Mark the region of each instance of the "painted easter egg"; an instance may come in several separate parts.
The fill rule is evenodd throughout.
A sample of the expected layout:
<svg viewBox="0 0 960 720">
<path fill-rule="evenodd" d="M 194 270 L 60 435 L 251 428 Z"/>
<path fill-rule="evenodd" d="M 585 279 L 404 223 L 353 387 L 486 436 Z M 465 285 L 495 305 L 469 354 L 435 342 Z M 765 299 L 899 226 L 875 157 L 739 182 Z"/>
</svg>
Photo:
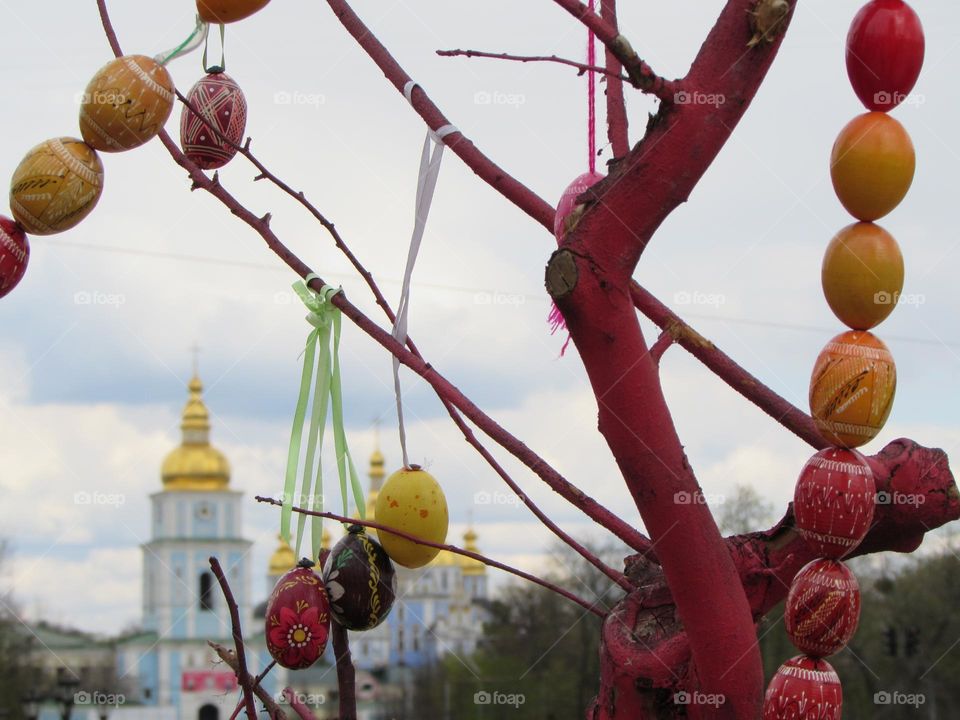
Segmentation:
<svg viewBox="0 0 960 720">
<path fill-rule="evenodd" d="M 336 544 L 326 560 L 323 571 L 323 579 L 330 601 L 332 618 L 348 630 L 362 631 L 374 628 L 384 621 L 391 610 L 396 594 L 396 573 L 390 558 L 378 542 L 368 536 L 362 526 L 351 526 L 347 534 Z"/>
<path fill-rule="evenodd" d="M 791 585 L 785 608 L 785 629 L 792 643 L 801 651 L 812 657 L 822 658 L 836 653 L 843 649 L 854 635 L 859 620 L 861 600 L 859 586 L 855 576 L 843 563 L 828 559 L 817 559 L 804 566 L 795 577 Z"/>
<path fill-rule="evenodd" d="M 181 146 L 186 156 L 203 169 L 217 169 L 226 165 L 237 153 L 236 146 L 243 142 L 247 118 L 247 101 L 242 91 L 235 81 L 224 72 L 209 73 L 194 85 L 186 97 L 196 112 L 185 106 L 181 116 Z M 228 141 L 223 139 L 211 130 L 211 125 Z"/>
<path fill-rule="evenodd" d="M 813 455 L 807 462 L 801 472 L 795 488 L 794 509 L 796 528 L 809 547 L 821 557 L 839 559 L 847 555 L 860 544 L 870 527 L 874 516 L 876 501 L 875 481 L 866 459 L 858 451 L 836 448 L 828 448 Z"/>
<path fill-rule="evenodd" d="M 860 221 L 874 221 L 886 215 L 899 205 L 911 186 L 915 171 L 915 151 L 909 134 L 897 120 L 882 112 L 870 112 L 854 118 L 843 128 L 833 147 L 830 164 L 832 181 L 836 194 L 847 211 Z"/>
<path fill-rule="evenodd" d="M 197 9 L 200 16 L 206 23 L 225 24 L 235 22 L 246 18 L 262 9 L 268 4 L 270 0 L 197 0 Z"/>
<path fill-rule="evenodd" d="M 839 678 L 832 666 L 827 661 L 798 655 L 781 665 L 769 684 L 764 700 L 762 720 L 840 720 L 842 712 L 842 690 Z"/>
<path fill-rule="evenodd" d="M 10 204 L 14 217 L 27 233 L 38 235 L 49 235 L 64 231 L 76 226 L 94 209 L 102 193 L 104 178 L 103 166 L 96 152 L 88 145 L 77 139 L 64 137 L 49 140 L 31 149 L 14 172 L 11 184 Z"/>
<path fill-rule="evenodd" d="M 577 198 L 593 185 L 604 179 L 604 175 L 588 172 L 577 177 L 564 191 L 557 206 L 554 222 L 554 233 L 558 243 L 562 241 L 563 236 L 567 230 L 566 224 L 568 219 L 575 208 Z"/>
<path fill-rule="evenodd" d="M 324 654 L 330 631 L 330 611 L 328 597 L 320 578 L 313 570 L 311 561 L 307 560 L 280 578 L 268 601 L 265 620 L 265 632 L 268 651 L 278 664 L 288 669 L 295 670 L 306 668 L 315 663 Z"/>
<path fill-rule="evenodd" d="M 880 432 L 889 417 L 896 391 L 896 369 L 891 353 L 881 340 L 869 332 L 849 331 L 832 338 L 817 358 L 810 382 L 809 399 L 811 412 L 822 435 L 828 442 L 844 447 L 858 447 L 870 441 Z"/>
<path fill-rule="evenodd" d="M 175 86 L 170 73 L 154 59 L 140 55 L 130 55 L 114 59 L 99 70 L 90 82 L 83 97 L 80 112 L 80 128 L 84 140 L 95 149 L 107 152 L 119 152 L 139 147 L 157 135 L 170 116 L 175 99 Z"/>
<path fill-rule="evenodd" d="M 898 243 L 886 230 L 872 223 L 856 223 L 841 230 L 829 244 L 823 260 L 821 276 L 825 297 L 834 314 L 844 323 L 855 330 L 868 330 L 886 319 L 897 305 L 904 282 L 904 262 Z"/>
<path fill-rule="evenodd" d="M 4 297 L 16 287 L 25 274 L 29 259 L 30 249 L 27 237 L 23 230 L 15 221 L 0 215 L 0 298 Z"/>
<path fill-rule="evenodd" d="M 419 538 L 437 543 L 444 543 L 448 528 L 448 510 L 445 496 L 439 484 L 433 477 L 418 466 L 412 466 L 397 471 L 386 480 L 378 495 L 375 508 L 375 519 L 377 523 Z M 394 562 L 409 568 L 422 567 L 434 559 L 439 552 L 438 548 L 419 544 L 386 531 L 380 530 L 377 535 L 383 547 Z"/>
</svg>

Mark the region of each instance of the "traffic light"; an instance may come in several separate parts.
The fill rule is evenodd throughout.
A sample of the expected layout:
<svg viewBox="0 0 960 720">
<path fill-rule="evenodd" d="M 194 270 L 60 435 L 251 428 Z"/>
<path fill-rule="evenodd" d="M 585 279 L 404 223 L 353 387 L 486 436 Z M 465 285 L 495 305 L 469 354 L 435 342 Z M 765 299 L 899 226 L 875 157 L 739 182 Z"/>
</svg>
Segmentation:
<svg viewBox="0 0 960 720">
<path fill-rule="evenodd" d="M 898 651 L 898 641 L 896 629 L 889 625 L 884 631 L 883 636 L 884 634 L 887 655 L 891 657 L 897 657 Z"/>
<path fill-rule="evenodd" d="M 911 657 L 917 654 L 919 644 L 920 634 L 919 628 L 915 626 L 907 627 L 905 634 L 905 654 L 907 657 Z"/>
</svg>

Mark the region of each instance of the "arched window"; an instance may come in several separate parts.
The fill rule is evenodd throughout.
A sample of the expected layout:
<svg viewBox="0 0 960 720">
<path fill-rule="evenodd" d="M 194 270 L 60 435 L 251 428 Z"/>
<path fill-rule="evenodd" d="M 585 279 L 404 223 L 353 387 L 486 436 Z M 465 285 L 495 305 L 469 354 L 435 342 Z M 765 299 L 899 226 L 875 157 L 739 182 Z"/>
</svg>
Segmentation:
<svg viewBox="0 0 960 720">
<path fill-rule="evenodd" d="M 209 572 L 205 572 L 200 576 L 199 599 L 199 604 L 200 610 L 213 610 L 213 603 L 214 599 L 213 588 L 213 575 Z"/>
<path fill-rule="evenodd" d="M 198 714 L 198 720 L 219 720 L 219 712 L 216 706 L 208 704 L 201 707 Z"/>
</svg>

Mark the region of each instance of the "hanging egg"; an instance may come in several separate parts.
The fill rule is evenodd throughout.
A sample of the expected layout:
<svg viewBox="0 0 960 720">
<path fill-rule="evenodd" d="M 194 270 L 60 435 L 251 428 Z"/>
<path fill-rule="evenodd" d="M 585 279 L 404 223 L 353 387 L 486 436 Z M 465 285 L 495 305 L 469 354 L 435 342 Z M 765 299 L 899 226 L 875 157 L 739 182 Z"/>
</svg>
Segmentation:
<svg viewBox="0 0 960 720">
<path fill-rule="evenodd" d="M 66 137 L 49 140 L 31 149 L 14 172 L 11 184 L 10 204 L 14 217 L 27 233 L 38 235 L 49 235 L 64 231 L 76 226 L 94 209 L 102 192 L 104 177 L 103 165 L 95 151 L 81 140 Z"/>
<path fill-rule="evenodd" d="M 333 619 L 348 630 L 362 631 L 371 629 L 381 624 L 391 610 L 396 594 L 396 574 L 391 560 L 380 544 L 368 536 L 361 525 L 350 526 L 348 533 L 335 546 L 326 560 L 323 570 L 323 581 L 329 597 Z"/>
<path fill-rule="evenodd" d="M 280 578 L 269 599 L 266 610 L 265 629 L 267 649 L 280 666 L 293 670 L 303 669 L 312 665 L 324 654 L 330 631 L 330 617 L 328 596 L 319 577 L 313 570 L 311 561 L 307 560 Z"/>
<path fill-rule="evenodd" d="M 915 11 L 903 0 L 873 0 L 862 7 L 852 22 L 847 39 L 846 64 L 850 80 L 857 95 L 868 109 L 889 112 L 905 99 L 913 89 L 922 68 L 925 52 L 925 38 L 921 22 Z"/>
<path fill-rule="evenodd" d="M 896 389 L 896 369 L 891 353 L 881 340 L 869 332 L 848 331 L 833 338 L 821 352 L 815 364 L 810 383 L 809 400 L 811 411 L 818 428 L 828 442 L 844 447 L 859 447 L 874 438 L 884 426 L 891 411 Z"/>
<path fill-rule="evenodd" d="M 235 22 L 246 18 L 262 9 L 268 4 L 270 0 L 197 0 L 197 9 L 200 16 L 205 22 L 217 24 L 225 24 Z"/>
<path fill-rule="evenodd" d="M 0 215 L 0 298 L 4 297 L 15 288 L 24 276 L 29 259 L 30 249 L 28 239 L 22 228 L 15 221 Z"/>
<path fill-rule="evenodd" d="M 762 720 L 840 720 L 842 708 L 842 690 L 839 678 L 828 661 L 798 655 L 781 665 L 769 684 L 764 700 Z"/>
<path fill-rule="evenodd" d="M 84 140 L 97 150 L 108 152 L 120 152 L 141 146 L 157 135 L 170 116 L 175 98 L 175 87 L 172 77 L 165 67 L 148 57 L 137 54 L 113 59 L 97 72 L 86 89 L 80 111 L 80 128 Z"/>
<path fill-rule="evenodd" d="M 855 576 L 843 563 L 828 559 L 817 559 L 804 566 L 795 577 L 789 591 L 785 611 L 785 629 L 792 643 L 801 651 L 812 657 L 822 658 L 836 653 L 843 649 L 854 635 L 859 620 L 861 600 L 859 586 Z"/>
<path fill-rule="evenodd" d="M 197 82 L 186 97 L 197 113 L 185 106 L 181 116 L 181 145 L 186 156 L 201 168 L 208 170 L 222 168 L 237 154 L 236 146 L 243 142 L 247 119 L 247 101 L 242 91 L 235 81 L 223 71 L 209 74 Z M 228 142 L 221 139 L 209 126 L 213 126 Z"/>
<path fill-rule="evenodd" d="M 900 204 L 911 186 L 915 171 L 915 151 L 909 134 L 897 120 L 882 112 L 870 112 L 856 117 L 842 129 L 833 147 L 830 164 L 832 182 L 838 198 L 849 213 L 859 220 L 870 222 L 885 216 Z"/>
<path fill-rule="evenodd" d="M 904 282 L 904 262 L 898 243 L 886 230 L 872 223 L 856 223 L 843 229 L 833 238 L 826 251 L 822 266 L 822 285 L 827 302 L 837 317 L 852 329 L 867 330 L 881 323 L 896 307 Z"/>
<path fill-rule="evenodd" d="M 396 471 L 389 477 L 382 487 L 378 495 L 375 508 L 375 519 L 377 523 L 403 532 L 418 538 L 441 544 L 445 541 L 448 528 L 448 510 L 444 493 L 438 482 L 428 473 L 416 465 Z M 419 544 L 381 529 L 377 534 L 383 547 L 394 562 L 409 568 L 421 567 L 432 561 L 441 550 L 437 548 Z"/>
<path fill-rule="evenodd" d="M 558 243 L 562 242 L 563 236 L 567 230 L 566 225 L 568 219 L 575 208 L 577 198 L 598 182 L 604 179 L 605 175 L 587 172 L 577 177 L 564 191 L 557 206 L 554 222 L 554 233 Z"/>
<path fill-rule="evenodd" d="M 874 516 L 876 501 L 876 489 L 872 472 L 864 457 L 856 451 L 837 448 L 828 448 L 817 453 L 808 460 L 801 472 L 795 488 L 794 509 L 796 528 L 809 547 L 821 557 L 839 559 L 845 556 L 858 546 L 868 532 Z"/>
</svg>

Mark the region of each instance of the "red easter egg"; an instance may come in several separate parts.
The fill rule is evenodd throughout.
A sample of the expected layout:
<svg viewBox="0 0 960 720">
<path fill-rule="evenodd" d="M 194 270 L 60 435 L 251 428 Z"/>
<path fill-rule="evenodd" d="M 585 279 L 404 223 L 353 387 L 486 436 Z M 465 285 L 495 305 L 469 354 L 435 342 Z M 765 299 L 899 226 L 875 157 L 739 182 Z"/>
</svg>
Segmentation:
<svg viewBox="0 0 960 720">
<path fill-rule="evenodd" d="M 593 185 L 604 179 L 604 175 L 588 172 L 577 177 L 564 191 L 557 206 L 554 223 L 554 233 L 559 244 L 566 231 L 566 222 L 576 205 L 577 198 Z"/>
<path fill-rule="evenodd" d="M 839 678 L 831 665 L 824 660 L 801 656 L 797 656 L 781 665 L 769 684 L 764 700 L 762 720 L 840 720 L 842 709 L 842 690 Z"/>
<path fill-rule="evenodd" d="M 786 604 L 785 615 L 785 627 L 790 640 L 801 651 L 812 657 L 820 658 L 835 654 L 844 648 L 855 633 L 859 619 L 861 600 L 859 586 L 854 574 L 840 561 L 825 559 L 817 559 L 807 564 L 795 577 L 791 585 Z"/>
<path fill-rule="evenodd" d="M 901 0 L 872 0 L 861 9 L 853 20 L 847 39 L 846 63 L 849 77 L 857 95 L 869 110 L 888 112 L 903 101 L 913 88 L 919 76 L 924 61 L 925 49 L 924 32 L 919 17 L 909 5 Z"/>
<path fill-rule="evenodd" d="M 321 581 L 307 560 L 283 576 L 278 582 L 269 599 L 266 611 L 265 630 L 268 651 L 280 666 L 293 670 L 308 668 L 324 654 L 330 630 L 330 611 L 328 597 Z"/>
<path fill-rule="evenodd" d="M 5 296 L 16 287 L 26 272 L 30 251 L 28 239 L 22 228 L 13 220 L 4 216 L 0 216 L 0 298 Z"/>
<path fill-rule="evenodd" d="M 247 118 L 247 101 L 241 89 L 233 79 L 225 73 L 217 72 L 209 74 L 197 82 L 190 91 L 187 98 L 197 113 L 185 106 L 181 118 L 181 145 L 185 154 L 202 169 L 217 169 L 226 165 L 235 155 L 237 150 L 234 146 L 243 142 Z M 223 141 L 207 124 L 217 129 L 232 144 Z"/>
<path fill-rule="evenodd" d="M 869 529 L 874 515 L 876 499 L 875 483 L 869 466 L 861 454 L 855 451 L 837 448 L 828 448 L 817 453 L 809 459 L 802 470 L 795 489 L 794 508 L 796 528 L 809 547 L 822 557 L 839 559 L 850 553 L 862 541 Z"/>
</svg>

